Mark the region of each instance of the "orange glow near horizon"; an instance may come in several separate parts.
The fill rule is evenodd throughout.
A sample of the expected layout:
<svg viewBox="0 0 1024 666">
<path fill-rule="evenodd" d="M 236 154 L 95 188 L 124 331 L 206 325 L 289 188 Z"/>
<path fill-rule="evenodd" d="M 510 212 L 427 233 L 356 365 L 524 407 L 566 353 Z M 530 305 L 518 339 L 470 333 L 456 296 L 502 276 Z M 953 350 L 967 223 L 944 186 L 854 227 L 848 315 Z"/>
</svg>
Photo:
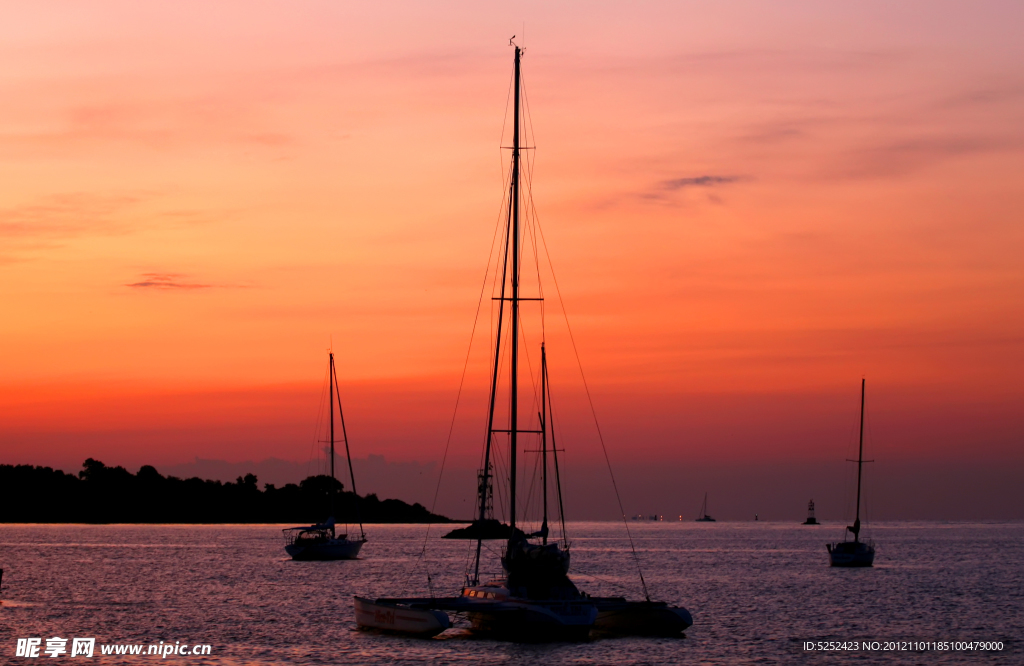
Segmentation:
<svg viewBox="0 0 1024 666">
<path fill-rule="evenodd" d="M 1024 127 L 1024 46 L 1018 38 L 1022 7 L 871 3 L 848 7 L 790 3 L 645 4 L 613 6 L 521 4 L 508 11 L 463 2 L 430 8 L 398 3 L 343 7 L 333 3 L 101 3 L 9 6 L 0 29 L 0 180 L 0 344 L 0 462 L 51 463 L 105 455 L 108 463 L 176 462 L 205 454 L 231 460 L 304 457 L 327 346 L 335 347 L 351 422 L 369 447 L 399 461 L 440 459 L 502 193 L 502 124 L 511 67 L 507 38 L 519 31 L 536 150 L 533 195 L 588 379 L 615 450 L 641 452 L 651 460 L 825 457 L 819 437 L 849 425 L 818 423 L 855 410 L 857 381 L 865 375 L 891 456 L 976 457 L 1020 461 L 1024 310 Z M 548 309 L 554 379 L 565 378 L 569 422 L 587 424 L 582 389 L 559 307 Z M 474 431 L 486 375 L 486 320 L 474 343 L 457 455 L 475 461 Z M 774 414 L 821 425 L 771 432 Z"/>
</svg>

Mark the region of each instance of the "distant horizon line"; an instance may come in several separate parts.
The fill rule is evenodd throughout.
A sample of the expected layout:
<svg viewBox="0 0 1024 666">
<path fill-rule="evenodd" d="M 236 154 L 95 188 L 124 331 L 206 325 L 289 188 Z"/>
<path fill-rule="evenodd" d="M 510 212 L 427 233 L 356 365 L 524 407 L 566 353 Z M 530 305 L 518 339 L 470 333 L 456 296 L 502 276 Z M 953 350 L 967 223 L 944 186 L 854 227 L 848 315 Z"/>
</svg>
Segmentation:
<svg viewBox="0 0 1024 666">
<path fill-rule="evenodd" d="M 239 523 L 235 522 L 219 523 L 214 522 L 196 523 L 139 523 L 125 522 L 107 523 L 85 522 L 8 522 L 0 521 L 0 526 L 51 526 L 68 525 L 98 527 L 134 526 L 157 527 L 261 527 L 294 526 L 294 522 L 270 523 Z M 977 524 L 982 525 L 1023 524 L 1024 519 L 992 519 L 970 520 L 934 519 L 893 519 L 878 521 L 861 521 L 866 526 L 887 526 L 910 523 L 961 525 Z M 844 523 L 835 521 L 824 523 L 819 521 L 819 525 L 806 525 L 802 523 L 784 519 L 758 520 L 744 520 L 716 519 L 714 523 L 743 524 L 757 524 L 766 523 L 813 527 L 835 527 Z M 446 523 L 415 523 L 363 522 L 368 525 L 407 526 L 430 526 L 473 523 L 472 519 L 453 519 Z M 649 520 L 630 520 L 630 524 L 664 523 L 669 524 L 688 524 L 700 522 L 694 519 L 657 521 Z M 613 519 L 602 519 L 598 520 L 566 520 L 565 524 L 616 523 L 623 522 Z M 707 522 L 702 522 L 701 526 L 706 526 Z"/>
</svg>

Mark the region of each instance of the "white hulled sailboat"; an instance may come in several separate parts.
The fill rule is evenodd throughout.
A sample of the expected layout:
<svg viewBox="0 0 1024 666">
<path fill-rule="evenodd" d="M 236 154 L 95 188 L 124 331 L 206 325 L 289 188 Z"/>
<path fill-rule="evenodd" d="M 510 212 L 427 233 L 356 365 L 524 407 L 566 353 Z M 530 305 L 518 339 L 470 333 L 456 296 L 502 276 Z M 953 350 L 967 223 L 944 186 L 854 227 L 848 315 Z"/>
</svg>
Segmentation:
<svg viewBox="0 0 1024 666">
<path fill-rule="evenodd" d="M 330 516 L 324 523 L 284 529 L 282 532 L 285 539 L 285 551 L 295 560 L 330 560 L 355 559 L 366 541 L 362 523 L 358 518 L 358 508 L 359 498 L 356 491 L 348 440 L 339 393 L 338 410 L 350 473 L 351 488 L 356 505 L 357 520 L 359 520 L 360 535 L 359 539 L 349 539 L 347 534 L 337 534 L 334 515 L 336 498 L 338 489 L 333 487 L 328 491 L 331 497 Z M 338 386 L 333 352 L 329 352 L 328 384 L 329 406 L 330 477 L 336 480 L 335 469 L 335 431 L 334 410 L 335 396 Z"/>
</svg>

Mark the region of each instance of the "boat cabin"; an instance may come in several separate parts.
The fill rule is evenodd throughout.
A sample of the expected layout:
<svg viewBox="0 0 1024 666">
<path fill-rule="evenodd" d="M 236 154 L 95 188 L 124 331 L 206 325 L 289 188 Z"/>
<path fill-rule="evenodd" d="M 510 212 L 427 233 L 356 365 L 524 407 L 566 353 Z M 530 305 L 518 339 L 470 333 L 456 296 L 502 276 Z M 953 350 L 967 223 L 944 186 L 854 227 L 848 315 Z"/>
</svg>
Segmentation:
<svg viewBox="0 0 1024 666">
<path fill-rule="evenodd" d="M 335 535 L 334 525 L 314 525 L 306 527 L 287 528 L 282 530 L 283 535 L 287 546 L 309 546 L 319 544 L 325 544 L 331 541 L 340 538 Z M 347 539 L 347 535 L 339 535 L 342 540 Z"/>
</svg>

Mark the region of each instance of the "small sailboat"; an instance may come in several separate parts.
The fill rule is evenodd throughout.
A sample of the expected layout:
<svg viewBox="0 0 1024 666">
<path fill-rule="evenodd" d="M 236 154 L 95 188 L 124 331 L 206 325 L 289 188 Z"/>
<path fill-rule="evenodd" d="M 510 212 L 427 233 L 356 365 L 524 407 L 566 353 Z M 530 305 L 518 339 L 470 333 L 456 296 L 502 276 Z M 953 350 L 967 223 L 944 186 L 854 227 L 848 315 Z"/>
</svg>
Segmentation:
<svg viewBox="0 0 1024 666">
<path fill-rule="evenodd" d="M 707 513 L 707 505 L 708 495 L 706 491 L 699 515 L 696 519 L 696 522 L 717 522 L 714 518 Z"/>
<path fill-rule="evenodd" d="M 852 526 L 847 526 L 844 535 L 844 540 L 840 542 L 828 543 L 826 547 L 830 557 L 830 565 L 836 567 L 872 567 L 876 549 L 872 542 L 862 541 L 860 537 L 861 528 L 860 513 L 862 478 L 863 463 L 873 461 L 864 461 L 863 456 L 865 393 L 865 379 L 862 379 L 859 444 L 858 457 L 856 461 L 848 461 L 858 463 L 857 483 L 856 516 Z M 846 531 L 853 535 L 853 541 L 845 539 Z"/>
<path fill-rule="evenodd" d="M 580 591 L 569 577 L 570 545 L 566 532 L 545 343 L 541 337 L 539 387 L 533 384 L 536 412 L 520 405 L 521 355 L 526 349 L 520 314 L 522 301 L 542 301 L 543 297 L 524 297 L 519 293 L 524 225 L 521 219 L 522 193 L 520 180 L 521 138 L 521 47 L 515 46 L 514 73 L 514 116 L 511 169 L 502 251 L 495 274 L 496 321 L 482 468 L 479 473 L 474 521 L 467 527 L 449 532 L 444 538 L 475 541 L 475 552 L 467 570 L 465 585 L 455 597 L 354 599 L 358 627 L 429 637 L 450 626 L 449 613 L 468 619 L 472 631 L 495 639 L 533 641 L 586 639 L 591 632 L 677 635 L 693 623 L 688 611 L 657 601 L 629 601 L 621 597 L 592 597 Z M 529 485 L 541 497 L 535 502 L 523 502 L 518 474 L 520 453 L 539 453 L 537 485 Z M 501 575 L 481 577 L 484 540 L 505 542 L 499 556 Z M 549 528 L 549 489 L 552 485 L 556 493 L 561 532 L 556 536 Z M 500 499 L 509 523 L 502 523 L 495 515 L 494 478 L 507 490 Z M 537 507 L 540 511 L 539 529 L 529 531 L 525 507 Z M 526 441 L 538 446 L 532 450 L 520 451 Z M 549 477 L 549 460 L 553 464 L 554 484 Z"/>
<path fill-rule="evenodd" d="M 337 483 L 337 488 L 332 487 L 329 491 L 331 497 L 330 516 L 324 523 L 283 529 L 282 531 L 285 541 L 285 551 L 295 560 L 332 560 L 355 559 L 366 542 L 365 532 L 359 519 L 360 536 L 358 539 L 349 539 L 347 533 L 338 535 L 334 515 L 336 498 L 341 485 Z M 334 410 L 335 396 L 338 386 L 333 352 L 329 352 L 328 386 L 329 406 L 330 478 L 336 481 L 335 468 L 335 431 Z M 356 491 L 348 440 L 339 393 L 338 410 L 349 468 L 352 493 L 355 497 L 358 521 L 358 497 Z"/>
<path fill-rule="evenodd" d="M 819 525 L 820 523 L 816 520 L 815 513 L 815 507 L 813 499 L 810 499 L 808 506 L 808 516 L 806 520 L 801 524 L 808 525 Z"/>
</svg>

